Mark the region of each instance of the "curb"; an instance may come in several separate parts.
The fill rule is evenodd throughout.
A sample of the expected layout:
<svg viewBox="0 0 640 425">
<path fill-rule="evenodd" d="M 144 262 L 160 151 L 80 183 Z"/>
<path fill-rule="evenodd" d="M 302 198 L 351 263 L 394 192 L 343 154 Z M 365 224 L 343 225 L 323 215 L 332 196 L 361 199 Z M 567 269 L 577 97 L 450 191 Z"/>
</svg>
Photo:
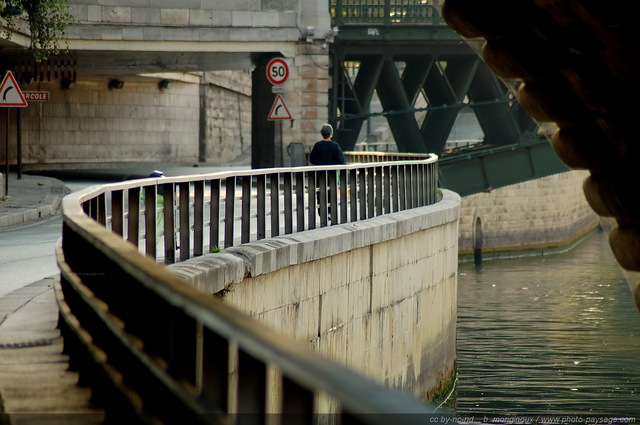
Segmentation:
<svg viewBox="0 0 640 425">
<path fill-rule="evenodd" d="M 22 207 L 17 206 L 11 207 L 16 211 L 10 212 L 3 212 L 0 207 L 0 230 L 30 223 L 55 215 L 59 210 L 62 198 L 70 192 L 63 182 L 52 178 L 38 176 L 38 179 L 45 179 L 50 183 L 50 187 L 42 190 L 46 192 L 43 200 L 32 205 L 26 205 Z"/>
</svg>

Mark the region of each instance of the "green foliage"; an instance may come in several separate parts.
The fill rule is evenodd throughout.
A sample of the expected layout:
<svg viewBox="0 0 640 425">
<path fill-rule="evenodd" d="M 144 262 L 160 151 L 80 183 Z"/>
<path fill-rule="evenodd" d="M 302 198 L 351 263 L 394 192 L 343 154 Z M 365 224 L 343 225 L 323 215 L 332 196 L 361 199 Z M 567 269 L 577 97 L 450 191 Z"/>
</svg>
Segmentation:
<svg viewBox="0 0 640 425">
<path fill-rule="evenodd" d="M 220 252 L 220 248 L 218 246 L 214 246 L 210 248 L 210 253 L 218 253 Z"/>
<path fill-rule="evenodd" d="M 46 60 L 49 56 L 59 54 L 61 43 L 66 43 L 66 51 L 69 47 L 65 40 L 67 25 L 76 20 L 69 12 L 69 8 L 65 0 L 6 0 L 2 15 L 7 23 L 7 29 L 3 35 L 9 40 L 16 27 L 17 19 L 25 19 L 29 22 L 31 41 L 31 48 L 34 59 L 38 62 Z M 20 10 L 25 13 L 19 15 Z"/>
</svg>

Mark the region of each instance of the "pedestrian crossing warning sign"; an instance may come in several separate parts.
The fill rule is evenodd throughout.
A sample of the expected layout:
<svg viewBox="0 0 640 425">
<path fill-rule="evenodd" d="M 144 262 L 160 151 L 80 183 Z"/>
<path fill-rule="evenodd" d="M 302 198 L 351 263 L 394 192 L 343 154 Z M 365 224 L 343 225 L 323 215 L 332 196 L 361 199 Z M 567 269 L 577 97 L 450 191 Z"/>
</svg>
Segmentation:
<svg viewBox="0 0 640 425">
<path fill-rule="evenodd" d="M 6 75 L 0 84 L 0 107 L 24 107 L 29 106 L 11 71 L 7 71 Z"/>
<path fill-rule="evenodd" d="M 268 117 L 268 120 L 291 120 L 292 118 L 290 113 L 284 102 L 282 96 L 278 94 L 275 100 Z"/>
</svg>

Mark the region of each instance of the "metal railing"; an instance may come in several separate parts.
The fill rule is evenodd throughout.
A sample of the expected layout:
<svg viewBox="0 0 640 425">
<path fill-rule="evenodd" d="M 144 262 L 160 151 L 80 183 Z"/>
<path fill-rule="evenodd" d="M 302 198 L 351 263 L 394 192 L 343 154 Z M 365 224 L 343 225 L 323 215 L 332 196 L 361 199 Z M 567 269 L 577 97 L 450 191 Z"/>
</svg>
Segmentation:
<svg viewBox="0 0 640 425">
<path fill-rule="evenodd" d="M 398 152 L 358 151 L 348 151 L 344 153 L 346 162 L 350 164 L 371 163 L 393 161 L 408 161 L 425 160 L 430 158 L 432 154 Z"/>
<path fill-rule="evenodd" d="M 437 156 L 425 154 L 374 155 L 370 153 L 349 153 L 345 156 L 351 161 L 376 158 L 376 163 L 322 167 L 302 167 L 218 173 L 211 175 L 148 179 L 107 185 L 93 192 L 90 199 L 80 201 L 86 214 L 138 247 L 141 252 L 170 264 L 215 250 L 270 237 L 355 221 L 435 203 L 437 194 Z M 421 159 L 423 161 L 400 161 L 399 158 Z M 388 162 L 379 162 L 386 158 Z"/>
<path fill-rule="evenodd" d="M 56 292 L 60 309 L 60 326 L 71 369 L 80 372 L 80 382 L 93 388 L 93 398 L 105 408 L 106 415 L 123 423 L 133 419 L 148 423 L 265 423 L 276 412 L 279 423 L 316 423 L 319 399 L 329 400 L 336 420 L 344 424 L 423 423 L 434 407 L 372 383 L 362 376 L 268 330 L 244 314 L 189 285 L 160 265 L 155 257 L 157 241 L 163 239 L 165 262 L 202 254 L 207 233 L 212 247 L 221 233 L 223 245 L 266 237 L 267 229 L 272 236 L 315 228 L 318 204 L 320 226 L 328 225 L 329 207 L 335 205 L 334 223 L 356 220 L 436 202 L 437 156 L 431 156 L 428 160 L 319 168 L 311 167 L 138 180 L 90 188 L 63 198 L 63 235 L 56 252 L 62 276 Z M 280 400 L 270 405 L 264 400 Z"/>
<path fill-rule="evenodd" d="M 404 24 L 446 25 L 439 12 L 441 1 L 435 0 L 330 0 L 329 6 L 333 26 L 339 26 L 349 24 L 393 25 Z"/>
</svg>

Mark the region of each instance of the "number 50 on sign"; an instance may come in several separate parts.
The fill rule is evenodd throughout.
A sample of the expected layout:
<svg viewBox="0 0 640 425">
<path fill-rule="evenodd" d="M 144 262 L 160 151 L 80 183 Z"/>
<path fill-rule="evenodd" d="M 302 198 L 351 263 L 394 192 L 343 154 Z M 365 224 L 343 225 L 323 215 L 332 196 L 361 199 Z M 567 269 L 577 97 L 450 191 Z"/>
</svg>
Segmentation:
<svg viewBox="0 0 640 425">
<path fill-rule="evenodd" d="M 289 68 L 287 64 L 284 59 L 280 58 L 273 58 L 268 64 L 266 70 L 267 78 L 271 84 L 276 85 L 280 85 L 284 83 L 288 79 L 289 73 Z"/>
</svg>

